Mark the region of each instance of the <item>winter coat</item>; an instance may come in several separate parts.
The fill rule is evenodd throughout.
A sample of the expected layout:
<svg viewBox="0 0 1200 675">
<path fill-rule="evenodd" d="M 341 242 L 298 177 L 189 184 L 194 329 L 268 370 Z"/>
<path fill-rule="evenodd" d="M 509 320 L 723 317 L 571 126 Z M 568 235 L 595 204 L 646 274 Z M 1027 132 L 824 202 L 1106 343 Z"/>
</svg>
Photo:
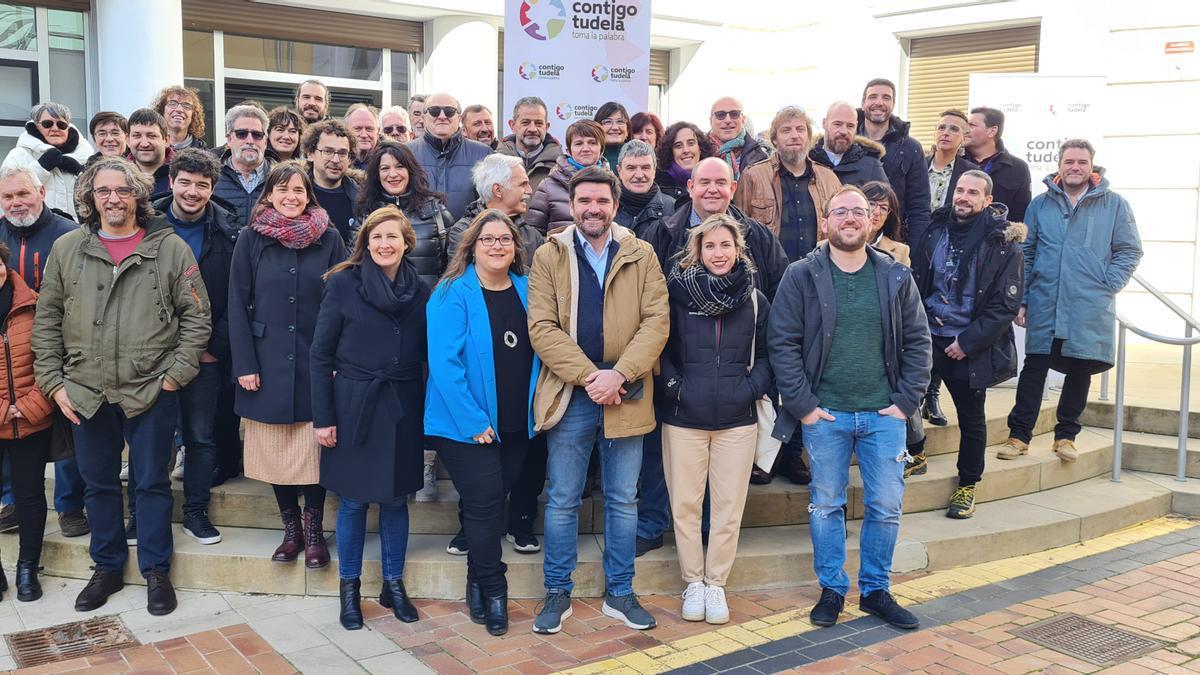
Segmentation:
<svg viewBox="0 0 1200 675">
<path fill-rule="evenodd" d="M 52 210 L 48 205 L 44 205 L 41 214 L 33 224 L 26 228 L 17 227 L 6 218 L 0 218 L 0 239 L 9 247 L 13 257 L 8 266 L 10 271 L 16 271 L 35 292 L 40 289 L 43 272 L 53 245 L 59 238 L 77 229 L 78 225 L 72 220 Z"/>
<path fill-rule="evenodd" d="M 1027 164 L 1007 151 L 1002 141 L 997 141 L 997 153 L 990 158 L 983 158 L 983 161 L 976 161 L 980 168 L 993 179 L 992 202 L 1006 205 L 1009 210 L 1009 218 L 1014 221 L 1027 223 L 1026 212 L 1031 200 L 1031 174 Z"/>
<path fill-rule="evenodd" d="M 212 331 L 206 351 L 223 363 L 229 363 L 231 356 L 228 307 L 230 274 L 233 254 L 239 231 L 239 227 L 232 212 L 228 209 L 228 205 L 216 197 L 212 197 L 206 207 L 205 219 L 207 224 L 198 264 L 200 273 L 210 297 Z M 152 204 L 159 211 L 165 213 L 174 198 L 167 197 Z"/>
<path fill-rule="evenodd" d="M 623 226 L 612 225 L 612 237 L 618 248 L 612 255 L 604 285 L 603 321 L 604 361 L 625 376 L 627 382 L 643 382 L 643 397 L 604 407 L 604 433 L 607 438 L 622 438 L 646 434 L 656 427 L 653 403 L 653 370 L 669 334 L 669 307 L 664 277 L 652 247 Z M 579 346 L 577 332 L 579 269 L 575 243 L 576 227 L 572 225 L 552 235 L 535 255 L 529 282 L 528 306 L 530 341 L 544 365 L 540 373 L 534 400 L 535 425 L 538 432 L 550 429 L 562 419 L 575 387 L 585 387 L 585 378 L 598 369 Z"/>
<path fill-rule="evenodd" d="M 973 260 L 976 292 L 969 325 L 956 337 L 960 346 L 967 355 L 970 389 L 984 389 L 1015 376 L 1017 371 L 1017 358 L 1012 322 L 1019 310 L 1024 290 L 1024 265 L 1020 246 L 1026 235 L 1024 223 L 1010 223 L 1004 218 L 1004 209 L 988 208 L 977 217 L 985 219 L 988 232 Z M 933 290 L 932 258 L 939 242 L 953 222 L 952 207 L 946 206 L 933 212 L 931 225 L 921 241 L 910 240 L 914 252 L 913 275 L 922 298 L 929 297 Z"/>
<path fill-rule="evenodd" d="M 331 225 L 316 242 L 303 249 L 291 249 L 251 229 L 243 229 L 234 248 L 229 284 L 229 331 L 232 351 L 233 377 L 260 374 L 259 391 L 249 391 L 236 386 L 235 410 L 238 416 L 269 424 L 291 424 L 313 420 L 309 356 L 324 284 L 321 277 L 331 267 L 347 257 L 340 234 Z"/>
<path fill-rule="evenodd" d="M 6 156 L 0 168 L 17 167 L 28 169 L 38 177 L 46 191 L 45 203 L 46 207 L 63 211 L 73 219 L 77 218 L 75 205 L 74 188 L 78 175 L 95 150 L 73 124 L 68 128 L 68 139 L 63 148 L 67 149 L 66 153 L 45 141 L 32 122 L 27 122 L 14 147 Z"/>
<path fill-rule="evenodd" d="M 91 418 L 104 402 L 119 404 L 127 418 L 137 416 L 154 405 L 167 377 L 182 389 L 199 371 L 199 358 L 211 335 L 211 310 L 208 295 L 190 246 L 176 234 L 165 216 L 157 213 L 147 224 L 144 238 L 134 251 L 117 266 L 93 229 L 83 226 L 56 240 L 44 270 L 33 335 L 37 384 L 48 397 L 64 386 L 74 408 L 85 418 Z"/>
<path fill-rule="evenodd" d="M 560 142 L 550 134 L 546 135 L 542 148 L 537 154 L 531 157 L 525 157 L 518 152 L 515 134 L 505 137 L 496 148 L 496 152 L 505 155 L 517 157 L 523 160 L 525 169 L 530 180 L 532 189 L 536 191 L 542 182 L 553 170 L 559 156 L 563 154 Z"/>
<path fill-rule="evenodd" d="M 530 201 L 525 219 L 528 224 L 543 234 L 549 233 L 561 227 L 572 225 L 574 221 L 570 213 L 569 186 L 570 180 L 578 170 L 569 162 L 567 155 L 560 155 L 554 168 L 534 193 Z"/>
<path fill-rule="evenodd" d="M 31 343 L 38 294 L 27 286 L 21 276 L 12 274 L 6 283 L 11 284 L 13 295 L 11 308 L 0 327 L 0 350 L 4 354 L 0 359 L 0 410 L 7 412 L 10 406 L 15 404 L 23 418 L 14 417 L 6 424 L 0 425 L 0 440 L 20 439 L 50 427 L 55 407 L 36 385 L 34 371 L 34 354 Z"/>
<path fill-rule="evenodd" d="M 656 172 L 654 182 L 659 187 L 661 192 L 670 200 L 674 201 L 676 210 L 678 210 L 680 203 L 690 199 L 686 183 L 682 185 L 676 182 L 673 176 L 667 171 L 659 168 Z"/>
<path fill-rule="evenodd" d="M 979 166 L 960 153 L 955 158 L 952 166 L 951 175 L 946 192 L 945 199 L 940 206 L 951 206 L 953 201 L 953 196 L 955 188 L 959 179 L 964 172 L 970 170 L 978 170 Z M 925 166 L 927 172 L 932 162 L 933 156 L 926 157 Z M 1008 214 L 1011 216 L 1011 209 Z"/>
<path fill-rule="evenodd" d="M 1062 356 L 1099 361 L 1110 365 L 1114 363 L 1115 295 L 1125 287 L 1144 254 L 1133 212 L 1125 199 L 1109 189 L 1109 183 L 1100 168 L 1092 178 L 1093 186 L 1073 208 L 1053 173 L 1045 178 L 1046 192 L 1033 199 L 1026 213 L 1028 235 L 1023 244 L 1024 255 L 1025 293 L 1023 304 L 1027 306 L 1026 353 L 1048 355 L 1054 339 L 1063 339 Z"/>
<path fill-rule="evenodd" d="M 460 131 L 446 141 L 437 138 L 427 131 L 423 137 L 407 142 L 407 147 L 411 150 L 426 173 L 431 191 L 444 193 L 447 197 L 446 207 L 451 215 L 448 224 L 461 218 L 466 206 L 477 198 L 471 174 L 476 163 L 492 152 L 487 145 L 463 137 Z"/>
<path fill-rule="evenodd" d="M 736 158 L 738 175 L 754 165 L 767 160 L 771 154 L 768 148 L 761 143 L 754 134 L 746 133 L 744 145 L 737 154 Z M 722 157 L 719 153 L 722 143 L 711 132 L 709 138 L 715 156 Z"/>
<path fill-rule="evenodd" d="M 747 247 L 747 252 L 755 267 L 754 286 L 772 300 L 789 264 L 789 260 L 779 240 L 762 224 L 750 217 L 731 204 L 726 213 L 740 223 Z M 692 207 L 689 201 L 684 203 L 667 219 L 652 243 L 658 255 L 661 267 L 669 269 L 686 246 L 690 225 Z"/>
<path fill-rule="evenodd" d="M 745 171 L 738 182 L 733 204 L 750 217 L 763 224 L 778 238 L 783 209 L 783 201 L 780 174 L 781 159 L 776 153 L 768 160 Z M 821 214 L 824 204 L 837 190 L 841 184 L 836 174 L 825 166 L 806 159 L 806 172 L 809 176 L 808 191 L 817 213 Z"/>
<path fill-rule="evenodd" d="M 897 197 L 900 208 L 900 216 L 909 238 L 918 237 L 930 226 L 930 197 L 926 163 L 920 142 L 909 135 L 910 123 L 891 114 L 888 129 L 880 141 L 886 150 L 881 159 L 888 180 Z M 858 109 L 859 134 L 865 134 L 865 113 Z"/>
<path fill-rule="evenodd" d="M 473 220 L 487 207 L 480 198 L 468 206 L 462 218 L 451 227 L 448 233 L 446 259 L 448 260 L 453 257 L 461 240 L 462 236 Z M 531 265 L 534 253 L 545 241 L 545 237 L 535 229 L 529 226 L 521 215 L 511 217 L 521 235 L 524 248 L 526 269 Z"/>
<path fill-rule="evenodd" d="M 773 437 L 784 442 L 790 440 L 800 420 L 821 404 L 815 392 L 831 351 L 836 321 L 836 299 L 830 267 L 829 244 L 818 246 L 809 256 L 789 266 L 771 308 L 767 336 L 771 364 L 782 402 Z M 932 363 L 930 333 L 922 301 L 909 268 L 895 261 L 889 256 L 866 247 L 874 267 L 880 294 L 884 351 L 883 355 L 892 401 L 907 418 L 913 416 L 928 387 Z"/>
<path fill-rule="evenodd" d="M 230 164 L 230 152 L 227 148 L 219 155 L 221 166 L 220 175 L 212 193 L 229 205 L 236 218 L 239 228 L 244 227 L 249 224 L 255 206 L 261 195 L 274 162 L 269 159 L 264 159 L 267 165 L 263 178 L 253 190 L 249 192 L 245 190 L 242 184 L 239 171 Z"/>
<path fill-rule="evenodd" d="M 757 421 L 756 402 L 771 390 L 773 383 L 767 345 L 769 302 L 761 291 L 755 290 L 758 308 L 756 321 L 754 303 L 748 298 L 737 308 L 721 316 L 709 316 L 691 308 L 684 298 L 671 294 L 671 321 L 670 336 L 660 360 L 658 419 L 661 423 L 688 428 L 711 430 L 722 430 L 753 424 Z M 749 369 L 752 343 L 755 350 L 753 370 Z"/>
<path fill-rule="evenodd" d="M 362 181 L 365 177 L 361 172 L 353 169 L 343 175 L 339 189 L 345 194 L 353 210 L 357 205 Z M 352 250 L 354 245 L 354 239 L 363 219 L 356 214 L 349 226 L 349 235 L 343 239 L 347 250 Z M 319 197 L 321 193 L 315 189 L 315 181 L 311 167 L 308 172 L 310 181 L 314 183 L 314 191 Z M 331 226 L 338 227 L 335 223 L 331 222 Z"/>
<path fill-rule="evenodd" d="M 854 141 L 843 155 L 842 161 L 835 167 L 824 149 L 823 136 L 817 136 L 808 156 L 814 163 L 831 169 L 843 185 L 853 185 L 861 187 L 865 183 L 876 180 L 886 182 L 888 179 L 881 160 L 887 154 L 884 146 L 863 136 L 856 136 Z M 929 199 L 926 199 L 925 205 L 927 209 Z"/>
<path fill-rule="evenodd" d="M 885 235 L 879 235 L 878 239 L 871 244 L 875 249 L 886 253 L 898 262 L 906 266 L 911 266 L 911 257 L 910 246 L 893 240 Z M 821 240 L 826 239 L 822 233 Z"/>
<path fill-rule="evenodd" d="M 488 428 L 499 429 L 498 398 L 491 325 L 487 305 L 474 265 L 468 265 L 461 276 L 434 290 L 426 309 L 429 351 L 429 386 L 426 400 L 424 426 L 425 434 L 445 438 L 462 443 L 474 443 L 473 438 Z M 529 377 L 528 436 L 534 437 L 533 400 L 541 367 L 540 360 L 535 352 Z M 509 273 L 510 279 L 528 312 L 528 277 Z"/>
<path fill-rule="evenodd" d="M 416 296 L 398 313 L 388 313 L 367 302 L 362 289 L 362 272 L 378 273 L 358 266 L 334 274 L 325 286 L 309 358 L 312 388 L 313 423 L 315 428 L 337 427 L 337 445 L 332 448 L 321 447 L 320 485 L 340 495 L 364 502 L 391 502 L 422 488 L 423 436 L 422 427 L 424 388 L 422 369 L 426 356 L 425 304 L 429 293 L 423 283 Z"/>
<path fill-rule="evenodd" d="M 675 210 L 675 199 L 668 196 L 659 189 L 646 205 L 635 212 L 628 200 L 622 200 L 614 217 L 616 223 L 630 229 L 640 238 L 647 241 L 653 241 L 654 230 L 662 224 L 665 218 L 673 214 Z"/>
<path fill-rule="evenodd" d="M 404 257 L 413 262 L 419 274 L 428 287 L 432 288 L 437 282 L 445 268 L 448 258 L 447 240 L 448 230 L 455 221 L 448 209 L 435 199 L 428 199 L 418 207 L 414 207 L 405 197 L 380 200 L 370 208 L 356 216 L 361 224 L 371 212 L 384 206 L 391 205 L 398 206 L 409 220 L 416 236 L 416 245 L 413 250 L 406 252 Z"/>
</svg>

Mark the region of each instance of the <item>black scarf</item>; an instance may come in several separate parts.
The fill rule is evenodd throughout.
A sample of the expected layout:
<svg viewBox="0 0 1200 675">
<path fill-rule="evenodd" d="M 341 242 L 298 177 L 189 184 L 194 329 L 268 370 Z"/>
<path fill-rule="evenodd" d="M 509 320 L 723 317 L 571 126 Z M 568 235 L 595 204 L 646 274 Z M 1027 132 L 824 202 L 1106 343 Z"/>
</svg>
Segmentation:
<svg viewBox="0 0 1200 675">
<path fill-rule="evenodd" d="M 361 282 L 360 293 L 367 303 L 388 314 L 398 317 L 408 313 L 415 301 L 428 294 L 428 289 L 417 273 L 415 266 L 407 256 L 403 258 L 394 281 L 388 279 L 384 271 L 376 265 L 369 253 L 365 253 L 361 265 Z"/>
<path fill-rule="evenodd" d="M 957 301 L 961 304 L 963 297 L 963 289 L 971 267 L 974 262 L 992 220 L 991 212 L 986 208 L 966 223 L 961 222 L 952 214 L 947 230 L 948 235 L 949 255 L 956 264 L 956 275 L 962 283 L 957 284 Z"/>
<path fill-rule="evenodd" d="M 658 185 L 652 183 L 651 190 L 643 194 L 639 194 L 622 188 L 621 200 L 622 206 L 627 206 L 627 211 L 635 215 L 639 214 L 660 192 Z"/>
<path fill-rule="evenodd" d="M 0 290 L 0 324 L 7 326 L 8 316 L 12 308 L 14 295 L 14 283 L 8 278 Z M 10 267 L 9 275 L 13 274 L 14 270 Z"/>
<path fill-rule="evenodd" d="M 684 303 L 690 310 L 700 312 L 710 317 L 722 316 L 736 309 L 749 299 L 754 290 L 753 279 L 744 260 L 738 260 L 728 274 L 719 277 L 711 274 L 699 261 L 684 269 L 677 265 L 672 269 L 668 283 L 669 296 L 675 301 Z"/>
</svg>

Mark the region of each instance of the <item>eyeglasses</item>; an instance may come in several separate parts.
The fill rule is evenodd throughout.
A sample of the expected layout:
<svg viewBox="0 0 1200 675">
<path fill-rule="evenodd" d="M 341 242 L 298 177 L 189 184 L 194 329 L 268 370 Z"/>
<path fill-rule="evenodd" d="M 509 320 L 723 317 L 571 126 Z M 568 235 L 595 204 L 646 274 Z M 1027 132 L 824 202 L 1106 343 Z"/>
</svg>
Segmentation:
<svg viewBox="0 0 1200 675">
<path fill-rule="evenodd" d="M 55 127 L 60 130 L 67 130 L 69 127 L 69 122 L 64 120 L 42 120 L 39 124 L 42 128 L 48 130 Z"/>
<path fill-rule="evenodd" d="M 886 203 L 872 203 L 872 211 L 887 213 L 891 212 L 890 211 L 890 205 Z"/>
<path fill-rule="evenodd" d="M 450 106 L 430 106 L 425 109 L 424 113 L 433 118 L 441 117 L 444 114 L 447 119 L 450 119 L 458 115 L 459 111 L 457 108 Z"/>
<path fill-rule="evenodd" d="M 181 109 L 188 112 L 191 112 L 195 110 L 195 106 L 191 103 L 169 100 L 165 104 L 165 109 Z"/>
<path fill-rule="evenodd" d="M 508 233 L 504 235 L 497 236 L 491 235 L 483 235 L 477 238 L 477 241 L 482 244 L 485 248 L 491 248 L 498 242 L 505 248 L 512 246 L 514 243 L 514 237 Z"/>
<path fill-rule="evenodd" d="M 408 129 L 406 126 L 400 125 L 391 125 L 383 127 L 383 132 L 388 135 L 399 134 L 403 134 L 407 133 Z"/>
<path fill-rule="evenodd" d="M 240 129 L 236 129 L 232 131 L 234 136 L 240 140 L 244 140 L 249 136 L 253 137 L 254 140 L 258 141 L 264 139 L 267 133 L 258 130 Z"/>
<path fill-rule="evenodd" d="M 724 121 L 727 117 L 732 120 L 736 120 L 740 119 L 742 112 L 741 110 L 734 110 L 726 111 L 720 110 L 722 111 L 714 111 L 713 116 L 718 120 Z"/>
<path fill-rule="evenodd" d="M 627 126 L 626 120 L 622 119 L 606 119 L 601 122 L 602 126 L 606 128 L 623 127 Z"/>
<path fill-rule="evenodd" d="M 98 130 L 93 133 L 93 137 L 97 139 L 119 138 L 125 135 L 125 132 L 118 129 L 116 130 Z"/>
<path fill-rule="evenodd" d="M 106 200 L 114 193 L 119 197 L 123 199 L 130 198 L 135 194 L 135 190 L 130 187 L 108 188 L 106 187 L 94 188 L 93 194 L 101 201 Z"/>
<path fill-rule="evenodd" d="M 849 208 L 843 207 L 833 209 L 829 213 L 829 215 L 834 216 L 840 219 L 843 219 L 852 214 L 856 218 L 866 218 L 870 210 L 860 207 Z"/>
<path fill-rule="evenodd" d="M 349 157 L 350 154 L 348 150 L 342 149 L 337 149 L 326 147 L 316 150 L 326 159 L 334 157 L 341 159 L 345 159 Z"/>
</svg>

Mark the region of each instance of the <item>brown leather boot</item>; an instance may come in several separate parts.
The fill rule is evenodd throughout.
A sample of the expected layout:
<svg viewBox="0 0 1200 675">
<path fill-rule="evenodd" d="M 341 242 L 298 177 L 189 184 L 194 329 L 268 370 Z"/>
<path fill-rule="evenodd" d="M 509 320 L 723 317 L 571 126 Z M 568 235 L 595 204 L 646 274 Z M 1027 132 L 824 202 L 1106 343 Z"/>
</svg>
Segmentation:
<svg viewBox="0 0 1200 675">
<path fill-rule="evenodd" d="M 322 568 L 328 565 L 330 558 L 322 526 L 323 510 L 311 508 L 306 506 L 303 511 L 305 533 L 304 538 L 305 566 L 311 569 Z"/>
<path fill-rule="evenodd" d="M 284 527 L 283 541 L 273 554 L 272 560 L 279 562 L 294 562 L 304 547 L 304 534 L 299 507 L 281 511 L 281 516 Z"/>
</svg>

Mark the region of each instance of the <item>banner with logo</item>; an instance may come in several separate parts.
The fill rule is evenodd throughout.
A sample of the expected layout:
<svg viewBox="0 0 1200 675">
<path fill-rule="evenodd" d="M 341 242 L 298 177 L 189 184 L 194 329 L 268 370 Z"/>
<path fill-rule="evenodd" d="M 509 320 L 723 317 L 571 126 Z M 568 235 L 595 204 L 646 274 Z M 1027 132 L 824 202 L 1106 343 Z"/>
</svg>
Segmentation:
<svg viewBox="0 0 1200 675">
<path fill-rule="evenodd" d="M 1029 165 L 1034 196 L 1044 191 L 1043 177 L 1056 172 L 1060 143 L 1071 138 L 1085 138 L 1099 149 L 1103 142 L 1102 114 L 1099 109 L 1105 92 L 1105 77 L 1020 74 L 973 73 L 969 80 L 969 108 L 980 106 L 996 108 L 1005 113 L 1005 125 L 1002 138 L 1007 150 Z"/>
<path fill-rule="evenodd" d="M 508 119 L 514 102 L 525 96 L 537 96 L 547 104 L 551 130 L 561 141 L 566 128 L 577 119 L 593 119 L 598 107 L 609 100 L 624 104 L 630 115 L 646 110 L 648 100 L 651 10 L 649 0 L 601 0 L 596 2 L 569 0 L 505 0 L 504 71 L 502 117 Z"/>
</svg>

